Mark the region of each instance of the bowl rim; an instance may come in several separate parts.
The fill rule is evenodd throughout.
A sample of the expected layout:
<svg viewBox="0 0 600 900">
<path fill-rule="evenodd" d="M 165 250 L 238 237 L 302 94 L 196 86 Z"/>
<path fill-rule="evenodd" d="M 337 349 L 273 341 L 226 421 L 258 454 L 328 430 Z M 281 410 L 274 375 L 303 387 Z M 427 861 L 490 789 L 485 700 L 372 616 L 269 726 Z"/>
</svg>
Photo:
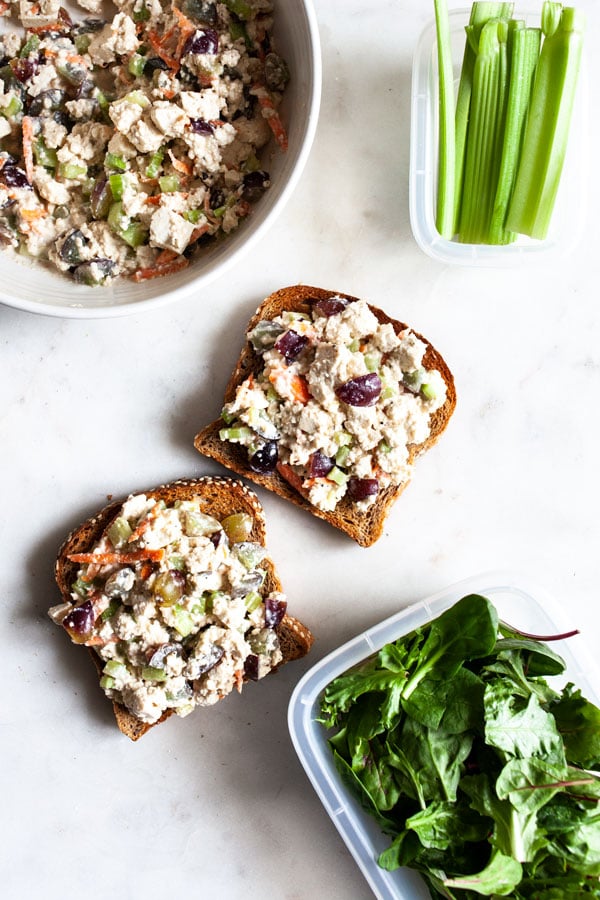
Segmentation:
<svg viewBox="0 0 600 900">
<path fill-rule="evenodd" d="M 308 43 L 312 55 L 304 132 L 301 137 L 297 159 L 289 176 L 279 195 L 263 219 L 234 252 L 215 264 L 209 271 L 202 272 L 184 284 L 166 290 L 156 297 L 92 307 L 46 303 L 16 297 L 5 290 L 4 283 L 0 283 L 0 305 L 48 317 L 75 319 L 96 319 L 115 318 L 161 308 L 184 298 L 212 283 L 240 262 L 253 247 L 260 241 L 275 222 L 300 180 L 312 148 L 318 123 L 322 89 L 322 68 L 321 45 L 317 19 L 313 0 L 298 0 L 305 14 Z"/>
</svg>

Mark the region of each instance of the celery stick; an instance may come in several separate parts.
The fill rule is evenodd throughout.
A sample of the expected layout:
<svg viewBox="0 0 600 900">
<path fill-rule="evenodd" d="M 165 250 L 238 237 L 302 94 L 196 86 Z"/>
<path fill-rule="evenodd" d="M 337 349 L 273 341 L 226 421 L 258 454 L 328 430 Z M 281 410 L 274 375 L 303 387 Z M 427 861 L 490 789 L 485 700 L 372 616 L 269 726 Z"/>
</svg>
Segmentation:
<svg viewBox="0 0 600 900">
<path fill-rule="evenodd" d="M 552 32 L 552 26 L 556 24 L 555 4 L 545 4 L 541 27 L 545 34 L 534 81 L 529 114 L 525 130 L 520 162 L 506 223 L 508 229 L 540 239 L 546 238 L 555 201 L 567 147 L 570 122 L 581 61 L 585 18 L 581 11 L 568 7 L 563 8 L 558 27 Z"/>
<path fill-rule="evenodd" d="M 505 54 L 508 25 L 505 19 L 491 19 L 482 29 L 474 68 L 471 110 L 467 136 L 462 208 L 460 217 L 459 240 L 464 243 L 484 243 L 487 239 L 491 210 L 497 179 L 495 167 L 497 160 L 498 132 L 504 117 L 502 105 L 505 89 L 501 82 L 506 76 Z"/>
<path fill-rule="evenodd" d="M 523 134 L 540 47 L 541 33 L 539 28 L 526 28 L 523 20 L 512 20 L 509 29 L 510 79 L 501 158 L 499 169 L 498 182 L 489 233 L 489 244 L 506 244 L 516 239 L 516 233 L 507 230 L 504 226 L 508 206 L 512 193 L 519 160 Z"/>
<path fill-rule="evenodd" d="M 456 104 L 455 127 L 455 179 L 454 218 L 453 231 L 457 232 L 458 228 L 464 171 L 466 138 L 472 89 L 473 73 L 476 56 L 476 49 L 483 26 L 492 18 L 511 18 L 514 7 L 514 2 L 486 2 L 486 0 L 477 0 L 472 5 L 469 23 L 466 28 L 467 40 L 465 44 Z"/>
<path fill-rule="evenodd" d="M 449 18 L 446 0 L 434 0 L 437 44 L 438 74 L 439 143 L 438 148 L 438 178 L 436 216 L 436 226 L 442 237 L 451 240 L 454 234 L 453 220 L 454 216 L 455 128 L 453 69 L 451 47 Z"/>
</svg>

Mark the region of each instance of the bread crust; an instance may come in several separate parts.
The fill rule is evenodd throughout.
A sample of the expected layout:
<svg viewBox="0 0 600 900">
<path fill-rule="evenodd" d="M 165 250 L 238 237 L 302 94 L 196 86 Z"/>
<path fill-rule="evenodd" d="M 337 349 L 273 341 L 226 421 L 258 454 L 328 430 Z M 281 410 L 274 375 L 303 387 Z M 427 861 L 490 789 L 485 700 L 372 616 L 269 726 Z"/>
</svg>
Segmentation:
<svg viewBox="0 0 600 900">
<path fill-rule="evenodd" d="M 194 445 L 200 453 L 216 460 L 228 469 L 269 490 L 347 534 L 361 546 L 369 547 L 381 536 L 386 519 L 391 507 L 410 481 L 385 487 L 372 505 L 362 512 L 345 496 L 332 512 L 318 509 L 299 493 L 276 471 L 270 474 L 256 473 L 249 468 L 246 449 L 240 445 L 222 441 L 218 435 L 224 423 L 219 419 L 209 424 L 196 435 Z M 285 310 L 309 314 L 313 301 L 337 296 L 353 302 L 359 298 L 339 292 L 306 285 L 295 285 L 278 290 L 264 300 L 250 320 L 246 332 L 250 332 L 261 320 L 274 318 Z M 456 392 L 453 375 L 442 356 L 424 336 L 413 332 L 427 347 L 422 363 L 427 369 L 438 369 L 446 385 L 446 399 L 443 405 L 431 415 L 429 436 L 423 443 L 409 445 L 409 459 L 410 463 L 435 444 L 447 426 L 456 406 Z M 257 375 L 263 367 L 262 359 L 247 339 L 225 390 L 224 403 L 233 402 L 237 388 L 251 373 Z M 369 308 L 381 324 L 390 323 L 397 334 L 410 326 L 388 316 L 383 310 L 369 304 Z"/>
<path fill-rule="evenodd" d="M 219 476 L 207 476 L 195 479 L 179 480 L 146 490 L 136 492 L 167 503 L 199 497 L 205 512 L 220 520 L 232 512 L 245 512 L 253 516 L 254 526 L 248 539 L 266 546 L 266 532 L 263 508 L 254 492 L 237 480 Z M 118 513 L 126 498 L 110 503 L 71 532 L 60 548 L 55 566 L 55 579 L 64 601 L 71 602 L 71 585 L 76 579 L 79 565 L 68 558 L 73 554 L 91 551 Z M 314 640 L 313 635 L 300 621 L 286 613 L 276 630 L 283 658 L 277 667 L 307 654 Z M 151 728 L 167 719 L 174 712 L 168 709 L 157 722 L 150 724 L 142 722 L 120 703 L 113 701 L 113 709 L 119 729 L 132 740 L 136 741 Z M 260 565 L 267 573 L 261 591 L 265 596 L 272 591 L 282 591 L 282 586 L 273 563 L 267 556 Z M 93 648 L 87 648 L 100 678 L 104 663 Z"/>
</svg>

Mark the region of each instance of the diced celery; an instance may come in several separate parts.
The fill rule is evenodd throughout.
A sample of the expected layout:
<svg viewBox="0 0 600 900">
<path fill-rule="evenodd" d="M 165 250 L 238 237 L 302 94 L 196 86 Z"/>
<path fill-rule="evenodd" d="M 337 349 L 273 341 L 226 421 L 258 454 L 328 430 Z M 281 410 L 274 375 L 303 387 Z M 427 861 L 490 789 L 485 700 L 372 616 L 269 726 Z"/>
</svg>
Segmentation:
<svg viewBox="0 0 600 900">
<path fill-rule="evenodd" d="M 107 621 L 110 618 L 115 614 L 121 605 L 121 602 L 117 599 L 112 599 L 108 607 L 102 612 L 100 617 L 103 622 Z"/>
<path fill-rule="evenodd" d="M 113 678 L 104 674 L 100 679 L 99 683 L 101 688 L 106 691 L 113 689 L 115 682 Z"/>
<path fill-rule="evenodd" d="M 114 170 L 118 172 L 125 172 L 127 168 L 127 163 L 123 157 L 107 151 L 104 162 L 105 168 Z"/>
<path fill-rule="evenodd" d="M 177 192 L 180 188 L 180 181 L 177 175 L 166 175 L 158 178 L 159 189 L 164 193 L 171 192 Z"/>
<path fill-rule="evenodd" d="M 180 556 L 176 555 L 169 557 L 169 567 L 178 571 L 186 571 L 186 566 L 185 559 Z"/>
<path fill-rule="evenodd" d="M 174 619 L 174 627 L 182 637 L 187 637 L 194 629 L 194 623 L 191 613 L 177 604 L 173 607 L 172 612 Z"/>
<path fill-rule="evenodd" d="M 82 54 L 86 53 L 89 48 L 91 41 L 91 35 L 88 33 L 84 33 L 73 36 L 73 41 L 78 53 L 82 55 Z"/>
<path fill-rule="evenodd" d="M 71 163 L 60 163 L 58 167 L 58 173 L 62 178 L 76 180 L 87 175 L 87 167 Z"/>
<path fill-rule="evenodd" d="M 143 75 L 145 66 L 147 61 L 145 57 L 135 52 L 130 59 L 128 65 L 128 72 L 135 77 Z"/>
<path fill-rule="evenodd" d="M 353 436 L 349 433 L 344 431 L 334 432 L 333 438 L 335 442 L 339 446 L 350 446 L 353 441 Z"/>
<path fill-rule="evenodd" d="M 436 392 L 434 386 L 427 383 L 421 384 L 420 392 L 421 396 L 426 400 L 430 401 L 436 399 Z"/>
<path fill-rule="evenodd" d="M 127 519 L 123 516 L 118 516 L 112 523 L 107 530 L 107 534 L 114 547 L 120 547 L 127 543 L 128 540 L 132 533 L 131 527 Z"/>
<path fill-rule="evenodd" d="M 138 90 L 134 90 L 127 94 L 124 99 L 133 104 L 138 105 L 143 108 L 150 106 L 150 101 L 148 97 L 142 91 Z"/>
<path fill-rule="evenodd" d="M 127 668 L 123 662 L 112 659 L 107 661 L 103 668 L 103 673 L 110 676 L 119 677 L 124 677 L 127 673 Z"/>
<path fill-rule="evenodd" d="M 158 682 L 165 681 L 167 677 L 166 673 L 162 669 L 155 667 L 151 666 L 147 666 L 142 668 L 141 675 L 143 680 Z"/>
<path fill-rule="evenodd" d="M 153 153 L 146 168 L 145 176 L 151 179 L 157 178 L 161 168 L 165 153 L 164 147 Z"/>
<path fill-rule="evenodd" d="M 350 352 L 355 353 L 359 351 L 360 349 L 360 343 L 359 339 L 355 338 L 351 343 L 347 345 L 347 348 Z"/>
<path fill-rule="evenodd" d="M 202 210 L 198 209 L 194 209 L 186 211 L 182 214 L 185 219 L 193 224 L 197 224 L 198 221 L 202 218 L 204 214 Z"/>
<path fill-rule="evenodd" d="M 23 110 L 23 105 L 19 97 L 13 94 L 5 107 L 0 108 L 0 115 L 6 118 L 12 118 Z"/>
<path fill-rule="evenodd" d="M 332 481 L 341 486 L 345 484 L 348 479 L 348 475 L 336 466 L 334 466 L 327 474 L 326 478 L 331 481 Z"/>
<path fill-rule="evenodd" d="M 219 430 L 219 438 L 224 441 L 239 442 L 253 438 L 253 433 L 252 429 L 246 426 L 242 426 L 238 427 L 232 427 Z"/>
<path fill-rule="evenodd" d="M 120 236 L 127 244 L 133 248 L 143 245 L 147 241 L 148 235 L 148 229 L 140 222 L 136 221 L 132 221 L 129 226 L 120 232 Z"/>
<path fill-rule="evenodd" d="M 126 179 L 124 175 L 117 173 L 115 174 L 110 174 L 108 178 L 110 188 L 114 201 L 118 201 L 122 200 L 123 194 L 126 187 Z"/>
<path fill-rule="evenodd" d="M 365 364 L 367 369 L 369 373 L 375 372 L 378 370 L 381 364 L 381 354 L 377 351 L 373 351 L 364 354 Z"/>
<path fill-rule="evenodd" d="M 241 19 L 245 21 L 251 20 L 255 15 L 255 9 L 245 0 L 223 0 L 224 4 L 227 8 Z"/>
<path fill-rule="evenodd" d="M 19 58 L 26 58 L 31 53 L 35 51 L 39 48 L 40 42 L 40 37 L 36 34 L 31 34 L 24 44 L 19 53 Z"/>
<path fill-rule="evenodd" d="M 350 447 L 346 445 L 342 445 L 338 450 L 335 456 L 335 462 L 337 466 L 344 466 L 350 453 Z"/>
<path fill-rule="evenodd" d="M 244 602 L 247 609 L 249 613 L 254 611 L 262 605 L 263 599 L 259 593 L 255 591 L 250 591 L 244 598 Z"/>
<path fill-rule="evenodd" d="M 92 585 L 90 583 L 78 578 L 71 586 L 72 591 L 78 594 L 81 598 L 86 598 L 89 592 L 92 588 Z"/>
<path fill-rule="evenodd" d="M 145 22 L 149 20 L 151 15 L 150 11 L 146 7 L 144 4 L 140 8 L 133 11 L 132 15 L 134 22 L 139 23 Z"/>
<path fill-rule="evenodd" d="M 226 407 L 223 407 L 221 411 L 221 418 L 223 422 L 227 425 L 231 425 L 235 420 L 235 415 L 228 411 Z"/>
</svg>

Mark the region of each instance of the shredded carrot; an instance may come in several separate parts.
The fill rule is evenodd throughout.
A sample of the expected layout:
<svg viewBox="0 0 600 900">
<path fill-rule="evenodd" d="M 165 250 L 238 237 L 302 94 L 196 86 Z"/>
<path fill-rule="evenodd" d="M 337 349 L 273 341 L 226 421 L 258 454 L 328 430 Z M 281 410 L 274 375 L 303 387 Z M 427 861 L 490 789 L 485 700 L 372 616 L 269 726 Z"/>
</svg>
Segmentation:
<svg viewBox="0 0 600 900">
<path fill-rule="evenodd" d="M 177 259 L 178 255 L 176 252 L 170 249 L 164 249 L 156 258 L 155 262 L 156 266 L 162 266 L 171 262 Z"/>
<path fill-rule="evenodd" d="M 180 173 L 186 176 L 190 176 L 193 172 L 193 168 L 192 164 L 180 159 L 169 148 L 168 153 L 174 169 Z"/>
<path fill-rule="evenodd" d="M 47 216 L 47 211 L 38 207 L 33 209 L 21 209 L 20 212 L 21 218 L 28 222 L 32 222 L 39 219 Z"/>
<path fill-rule="evenodd" d="M 173 11 L 178 21 L 180 33 L 176 48 L 176 56 L 179 60 L 181 56 L 186 43 L 189 37 L 196 31 L 196 27 L 177 7 L 173 6 Z"/>
<path fill-rule="evenodd" d="M 180 257 L 164 265 L 156 265 L 151 267 L 138 269 L 133 273 L 132 278 L 134 281 L 139 282 L 175 273 L 189 265 L 189 260 L 184 257 Z"/>
<path fill-rule="evenodd" d="M 28 116 L 23 116 L 22 123 L 22 138 L 23 154 L 27 178 L 30 183 L 33 183 L 34 173 L 33 143 L 34 133 L 34 125 L 32 117 Z"/>
<path fill-rule="evenodd" d="M 142 565 L 140 571 L 140 577 L 143 582 L 151 575 L 154 570 L 154 566 L 150 561 L 145 561 Z"/>
<path fill-rule="evenodd" d="M 3 0 L 0 3 L 0 16 L 4 16 L 8 14 L 10 10 L 10 3 L 6 2 Z"/>
<path fill-rule="evenodd" d="M 148 196 L 145 201 L 146 204 L 153 205 L 158 205 L 160 204 L 161 196 L 159 193 L 158 195 Z M 156 179 L 152 179 L 150 180 L 154 180 Z"/>
<path fill-rule="evenodd" d="M 276 469 L 283 479 L 287 482 L 296 490 L 301 494 L 305 495 L 306 493 L 303 484 L 303 480 L 293 469 L 290 465 L 281 462 L 277 462 Z"/>
<path fill-rule="evenodd" d="M 255 84 L 252 92 L 257 98 L 265 119 L 268 123 L 281 149 L 285 152 L 288 148 L 288 137 L 284 126 L 275 107 L 273 100 L 264 87 Z"/>
<path fill-rule="evenodd" d="M 142 521 L 140 521 L 129 537 L 127 542 L 131 543 L 137 540 L 145 533 L 161 512 L 163 508 L 161 504 L 156 503 L 149 511 Z M 162 251 L 165 253 L 172 253 L 172 251 Z"/>
<path fill-rule="evenodd" d="M 157 55 L 176 73 L 179 69 L 179 60 L 169 54 L 164 45 L 171 32 L 167 33 L 162 39 L 155 31 L 151 30 L 147 33 L 148 40 Z"/>
<path fill-rule="evenodd" d="M 234 681 L 236 689 L 241 694 L 243 687 L 243 679 L 244 673 L 242 669 L 239 669 L 234 672 Z"/>
<path fill-rule="evenodd" d="M 189 244 L 193 244 L 201 237 L 210 230 L 210 226 L 207 224 L 202 226 L 195 228 L 191 235 L 190 239 Z"/>
<path fill-rule="evenodd" d="M 311 396 L 306 379 L 302 375 L 297 375 L 292 379 L 291 388 L 293 399 L 305 404 L 311 399 Z"/>
<path fill-rule="evenodd" d="M 82 564 L 90 564 L 100 566 L 119 564 L 127 564 L 146 561 L 160 561 L 164 558 L 165 552 L 164 548 L 158 549 L 144 549 L 129 551 L 113 551 L 97 553 L 92 553 L 88 552 L 71 554 L 68 558 L 70 561 Z"/>
<path fill-rule="evenodd" d="M 113 635 L 108 638 L 103 638 L 98 635 L 94 635 L 84 641 L 85 646 L 106 646 L 107 644 L 117 642 L 119 639 L 117 635 Z"/>
</svg>

